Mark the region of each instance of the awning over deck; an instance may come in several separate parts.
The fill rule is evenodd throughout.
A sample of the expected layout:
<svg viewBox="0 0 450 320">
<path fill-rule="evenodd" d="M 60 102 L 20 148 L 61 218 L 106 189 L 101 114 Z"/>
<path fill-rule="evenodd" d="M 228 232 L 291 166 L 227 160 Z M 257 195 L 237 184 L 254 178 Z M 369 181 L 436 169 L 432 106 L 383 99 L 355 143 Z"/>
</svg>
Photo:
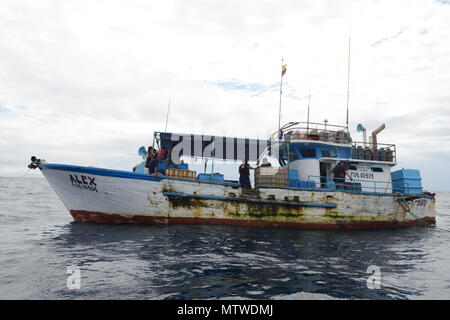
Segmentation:
<svg viewBox="0 0 450 320">
<path fill-rule="evenodd" d="M 232 137 L 214 136 L 191 134 L 185 134 L 162 132 L 155 132 L 154 134 L 160 147 L 164 147 L 168 150 L 172 149 L 172 158 L 174 162 L 182 156 L 200 157 L 207 158 L 213 158 L 225 160 L 257 161 L 267 148 L 269 157 L 270 156 L 279 158 L 281 153 L 285 152 L 283 146 L 286 146 L 286 142 L 282 141 L 253 139 Z"/>
</svg>

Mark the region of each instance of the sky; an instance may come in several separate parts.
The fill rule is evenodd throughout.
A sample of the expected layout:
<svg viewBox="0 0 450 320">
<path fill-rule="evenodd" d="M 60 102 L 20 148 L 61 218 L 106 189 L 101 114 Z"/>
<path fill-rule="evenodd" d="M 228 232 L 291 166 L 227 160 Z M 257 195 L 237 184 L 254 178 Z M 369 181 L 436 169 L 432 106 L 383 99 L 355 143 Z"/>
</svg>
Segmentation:
<svg viewBox="0 0 450 320">
<path fill-rule="evenodd" d="M 379 136 L 379 142 L 397 144 L 398 168 L 420 168 L 424 187 L 429 190 L 450 190 L 450 11 L 450 0 L 326 0 L 265 0 L 249 1 L 171 0 L 167 1 L 129 0 L 0 0 L 0 176 L 24 176 L 31 154 L 51 162 L 129 170 L 139 161 L 138 147 L 152 145 L 154 131 L 164 131 L 168 104 L 170 99 L 170 111 L 167 131 L 267 139 L 277 128 L 281 59 L 288 65 L 283 79 L 282 122 L 306 121 L 308 102 L 311 109 L 310 121 L 318 122 L 328 119 L 330 124 L 346 124 L 348 45 L 351 37 L 349 123 L 354 140 L 362 140 L 361 133 L 356 132 L 357 123 L 362 123 L 370 132 L 385 122 L 386 128 Z"/>
</svg>

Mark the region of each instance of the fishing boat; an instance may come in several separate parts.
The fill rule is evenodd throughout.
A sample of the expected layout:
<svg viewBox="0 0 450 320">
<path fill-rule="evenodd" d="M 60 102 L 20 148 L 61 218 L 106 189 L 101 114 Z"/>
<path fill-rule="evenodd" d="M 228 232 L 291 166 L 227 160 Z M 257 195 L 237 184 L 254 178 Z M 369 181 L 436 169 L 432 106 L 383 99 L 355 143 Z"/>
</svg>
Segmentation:
<svg viewBox="0 0 450 320">
<path fill-rule="evenodd" d="M 29 168 L 39 168 L 64 205 L 76 221 L 98 223 L 173 224 L 217 224 L 254 227 L 281 227 L 303 229 L 364 229 L 433 226 L 435 222 L 435 195 L 423 189 L 419 169 L 403 169 L 393 170 L 397 163 L 396 145 L 378 143 L 377 135 L 385 128 L 384 124 L 372 132 L 368 142 L 365 128 L 360 124 L 357 129 L 365 135 L 362 142 L 352 141 L 348 126 L 303 122 L 290 122 L 282 126 L 267 139 L 257 139 L 162 132 L 154 132 L 153 145 L 155 149 L 171 150 L 169 158 L 158 161 L 157 174 L 145 172 L 147 153 L 145 147 L 140 148 L 141 163 L 129 171 L 106 169 L 93 167 L 51 163 L 33 157 Z M 236 163 L 248 161 L 256 166 L 251 187 L 243 187 L 238 181 L 226 179 L 223 172 L 195 172 L 184 160 L 190 157 L 228 161 Z M 337 164 L 347 165 L 347 177 L 337 179 L 334 175 Z M 271 167 L 261 165 L 262 159 L 270 163 Z"/>
</svg>

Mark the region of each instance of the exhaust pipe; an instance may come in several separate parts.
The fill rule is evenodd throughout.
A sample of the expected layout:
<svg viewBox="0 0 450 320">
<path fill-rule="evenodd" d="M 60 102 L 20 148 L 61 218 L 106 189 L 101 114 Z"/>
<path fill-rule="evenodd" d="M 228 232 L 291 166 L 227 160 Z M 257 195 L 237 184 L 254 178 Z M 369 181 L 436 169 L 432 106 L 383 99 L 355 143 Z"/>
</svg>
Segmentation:
<svg viewBox="0 0 450 320">
<path fill-rule="evenodd" d="M 372 140 L 373 152 L 376 152 L 377 148 L 377 136 L 381 131 L 385 129 L 385 125 L 384 123 L 372 132 Z"/>
</svg>

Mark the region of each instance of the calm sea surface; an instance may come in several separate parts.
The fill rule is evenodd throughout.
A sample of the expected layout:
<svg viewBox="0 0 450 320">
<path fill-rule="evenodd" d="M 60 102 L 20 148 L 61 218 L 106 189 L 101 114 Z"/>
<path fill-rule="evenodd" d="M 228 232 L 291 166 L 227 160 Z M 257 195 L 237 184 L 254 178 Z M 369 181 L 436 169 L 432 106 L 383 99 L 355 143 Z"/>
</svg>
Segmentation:
<svg viewBox="0 0 450 320">
<path fill-rule="evenodd" d="M 75 223 L 44 178 L 0 178 L 0 299 L 311 299 L 450 299 L 450 233 L 431 228 L 367 231 L 301 231 L 285 229 L 267 229 L 221 226 L 193 226 L 185 225 L 163 226 L 122 226 Z M 439 192 L 437 196 L 437 226 L 450 230 L 450 192 Z M 381 289 L 369 289 L 367 283 L 369 266 L 378 266 L 381 274 Z M 80 268 L 80 289 L 68 289 L 67 284 L 69 266 Z"/>
</svg>

